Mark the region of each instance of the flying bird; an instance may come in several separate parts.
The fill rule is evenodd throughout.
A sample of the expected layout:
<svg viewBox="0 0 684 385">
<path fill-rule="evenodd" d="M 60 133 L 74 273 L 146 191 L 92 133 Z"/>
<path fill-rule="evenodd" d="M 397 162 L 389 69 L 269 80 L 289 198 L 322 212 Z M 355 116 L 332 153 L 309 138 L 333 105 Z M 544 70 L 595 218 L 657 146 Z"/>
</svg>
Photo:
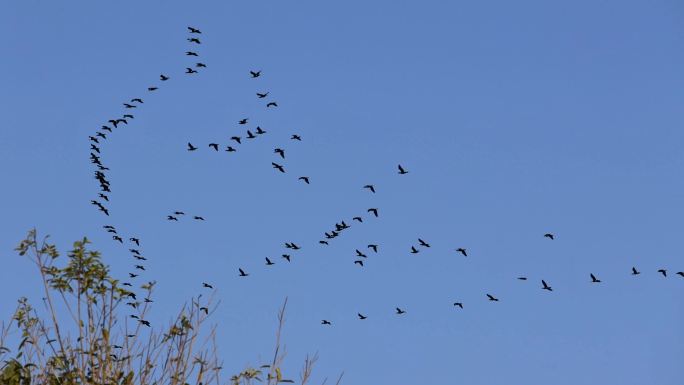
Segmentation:
<svg viewBox="0 0 684 385">
<path fill-rule="evenodd" d="M 286 259 L 289 262 L 291 262 L 290 257 L 291 259 L 291 256 L 287 254 L 282 254 L 282 258 Z"/>
<path fill-rule="evenodd" d="M 274 263 L 267 257 L 265 257 L 266 263 L 266 265 L 274 265 Z"/>
<path fill-rule="evenodd" d="M 119 236 L 116 235 L 112 237 L 112 239 L 121 243 L 123 243 L 123 239 Z"/>
<path fill-rule="evenodd" d="M 250 73 L 252 77 L 252 78 L 256 78 L 260 76 L 261 74 L 261 70 L 257 71 L 251 71 L 250 69 Z"/>
<path fill-rule="evenodd" d="M 205 219 L 203 217 L 199 216 L 195 216 L 193 217 L 195 220 L 199 220 L 204 221 Z"/>
<path fill-rule="evenodd" d="M 162 74 L 160 76 L 160 80 L 162 81 L 166 81 L 170 79 L 171 78 Z"/>
<path fill-rule="evenodd" d="M 158 89 L 158 87 L 148 87 L 148 91 L 154 91 Z"/>
<path fill-rule="evenodd" d="M 186 51 L 186 56 L 193 56 L 197 57 L 199 56 L 196 52 L 192 51 Z"/>
<path fill-rule="evenodd" d="M 399 169 L 398 173 L 404 175 L 402 174 L 406 174 L 409 172 L 407 171 L 399 164 L 398 167 L 398 171 Z"/>
<path fill-rule="evenodd" d="M 257 135 L 265 134 L 267 132 L 264 130 L 259 126 L 258 127 L 257 125 L 256 130 Z"/>
<path fill-rule="evenodd" d="M 376 217 L 378 217 L 378 209 L 376 208 L 370 208 L 366 211 L 370 213 L 371 213 Z"/>
<path fill-rule="evenodd" d="M 177 215 L 185 215 L 185 213 L 181 211 L 174 211 L 174 213 L 172 214 Z"/>
<path fill-rule="evenodd" d="M 456 251 L 461 253 L 462 255 L 463 253 L 463 256 L 467 257 L 467 254 L 466 249 L 462 248 L 458 248 L 457 250 L 456 248 Z"/>
<path fill-rule="evenodd" d="M 592 283 L 599 283 L 602 281 L 598 279 L 592 274 L 594 273 L 590 273 L 590 278 L 591 276 Z"/>
<path fill-rule="evenodd" d="M 329 243 L 327 241 L 323 240 L 319 240 L 319 244 L 325 245 L 329 245 Z"/>
<path fill-rule="evenodd" d="M 294 133 L 291 137 L 292 141 L 293 140 L 301 141 L 302 140 L 300 136 L 295 134 Z"/>
<path fill-rule="evenodd" d="M 258 98 L 264 98 L 268 96 L 269 92 L 263 93 L 258 93 L 257 91 L 256 96 L 257 94 Z"/>
<path fill-rule="evenodd" d="M 243 269 L 241 268 L 239 268 L 239 276 L 241 277 L 245 277 L 249 275 L 250 274 L 245 273 Z"/>
<path fill-rule="evenodd" d="M 124 107 L 127 109 L 137 108 L 137 106 L 136 105 L 132 105 L 127 103 L 123 103 Z"/>
<path fill-rule="evenodd" d="M 272 163 L 273 168 L 278 169 L 281 173 L 285 173 L 284 167 L 283 166 L 273 162 Z"/>
<path fill-rule="evenodd" d="M 641 273 L 634 267 L 632 267 L 632 275 L 638 275 Z"/>
<path fill-rule="evenodd" d="M 547 284 L 543 279 L 542 281 L 542 285 L 543 285 L 542 289 L 550 291 L 552 291 L 552 288 L 549 286 Z"/>
<path fill-rule="evenodd" d="M 247 135 L 248 133 L 247 138 L 249 139 L 253 139 L 257 137 L 249 130 L 247 130 Z"/>
<path fill-rule="evenodd" d="M 284 159 L 285 158 L 285 154 L 284 150 L 280 148 L 276 148 L 275 150 L 274 148 L 274 153 L 276 153 L 280 155 L 280 157 Z"/>
<path fill-rule="evenodd" d="M 357 264 L 361 266 L 362 268 L 364 265 L 364 264 L 362 260 L 356 260 L 355 259 L 354 264 Z"/>
<path fill-rule="evenodd" d="M 362 218 L 359 216 L 355 216 L 357 217 L 353 217 L 352 220 L 355 220 L 361 223 L 363 222 Z"/>
<path fill-rule="evenodd" d="M 666 269 L 659 269 L 657 272 L 661 273 L 665 278 L 667 276 L 667 272 Z"/>
<path fill-rule="evenodd" d="M 215 151 L 218 151 L 218 148 L 219 144 L 215 143 L 211 143 L 207 146 L 214 148 Z"/>
<path fill-rule="evenodd" d="M 193 74 L 198 72 L 198 71 L 193 69 L 189 67 L 186 67 L 186 72 L 184 73 L 189 74 Z"/>
<path fill-rule="evenodd" d="M 519 280 L 526 281 L 527 279 L 527 277 L 518 277 L 517 279 Z"/>
<path fill-rule="evenodd" d="M 309 179 L 309 177 L 303 176 L 301 177 L 299 177 L 298 180 L 303 180 L 306 184 L 310 184 Z"/>
<path fill-rule="evenodd" d="M 214 289 L 212 288 L 214 287 L 210 284 L 203 282 L 202 284 L 204 288 Z"/>
<path fill-rule="evenodd" d="M 423 239 L 418 238 L 419 242 L 421 246 L 428 247 L 428 248 L 431 247 L 429 244 L 422 240 Z"/>
<path fill-rule="evenodd" d="M 407 313 L 405 312 L 407 311 L 400 309 L 402 308 L 396 307 L 395 310 L 396 310 L 396 314 L 399 315 Z"/>
<path fill-rule="evenodd" d="M 192 43 L 201 44 L 200 40 L 196 38 L 187 38 L 187 41 Z"/>
<path fill-rule="evenodd" d="M 227 146 L 226 150 L 224 151 L 231 152 L 236 152 L 236 149 L 231 146 Z"/>
<path fill-rule="evenodd" d="M 189 151 L 193 151 L 197 150 L 197 147 L 193 146 L 189 141 L 187 144 L 188 148 L 186 149 Z"/>
<path fill-rule="evenodd" d="M 321 321 L 321 324 L 324 325 L 331 325 L 333 324 L 329 321 L 324 319 L 324 320 Z"/>
<path fill-rule="evenodd" d="M 414 246 L 411 246 L 411 253 L 415 254 L 418 253 L 419 253 L 419 249 L 418 251 Z"/>
<path fill-rule="evenodd" d="M 359 250 L 357 249 L 355 250 L 358 257 L 368 258 L 367 257 L 367 256 Z"/>
<path fill-rule="evenodd" d="M 375 193 L 375 190 L 374 185 L 372 185 L 368 184 L 370 185 L 366 185 L 362 188 L 368 189 L 373 193 Z"/>
<path fill-rule="evenodd" d="M 367 319 L 367 316 L 362 315 L 361 313 L 357 313 L 357 317 L 358 316 L 360 320 L 364 320 Z"/>
<path fill-rule="evenodd" d="M 249 118 L 245 118 L 240 120 L 239 119 L 238 124 L 243 125 L 247 124 Z"/>
<path fill-rule="evenodd" d="M 550 233 L 546 233 L 545 235 L 544 233 L 544 237 L 548 238 L 552 240 L 554 240 L 554 235 Z"/>
<path fill-rule="evenodd" d="M 455 302 L 453 305 L 453 306 L 457 306 L 461 308 L 462 310 L 463 308 L 463 304 L 459 302 Z"/>
<path fill-rule="evenodd" d="M 142 99 L 140 98 L 133 98 L 132 100 L 131 98 L 131 103 L 137 102 L 142 104 L 144 103 Z"/>
<path fill-rule="evenodd" d="M 207 67 L 206 64 L 202 63 L 203 62 L 198 62 L 195 64 L 196 68 L 205 68 Z"/>
<path fill-rule="evenodd" d="M 167 218 L 167 220 L 172 221 L 178 221 L 178 218 L 174 217 L 175 216 L 168 215 Z"/>
<path fill-rule="evenodd" d="M 498 299 L 493 296 L 489 294 L 486 294 L 488 298 L 489 301 L 499 301 L 499 299 Z"/>
<path fill-rule="evenodd" d="M 239 144 L 241 144 L 241 137 L 237 136 L 234 136 L 230 138 L 232 140 L 238 143 Z"/>
<path fill-rule="evenodd" d="M 684 272 L 680 271 L 675 274 L 678 275 L 679 275 L 684 278 Z"/>
<path fill-rule="evenodd" d="M 266 107 L 268 108 L 269 107 L 278 107 L 278 106 L 276 102 L 271 102 L 267 103 Z"/>
<path fill-rule="evenodd" d="M 189 27 L 187 27 L 190 33 L 201 34 L 201 31 L 198 29 L 188 26 Z"/>
<path fill-rule="evenodd" d="M 372 249 L 376 254 L 378 251 L 378 245 L 376 244 L 368 244 L 370 245 L 366 245 L 368 246 L 366 247 Z"/>
</svg>

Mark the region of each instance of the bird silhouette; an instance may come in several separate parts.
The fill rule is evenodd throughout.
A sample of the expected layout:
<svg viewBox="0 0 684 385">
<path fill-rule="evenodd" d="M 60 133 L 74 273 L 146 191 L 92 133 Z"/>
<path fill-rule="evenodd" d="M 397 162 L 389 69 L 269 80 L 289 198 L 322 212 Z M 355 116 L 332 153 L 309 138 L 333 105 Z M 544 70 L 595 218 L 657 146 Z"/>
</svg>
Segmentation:
<svg viewBox="0 0 684 385">
<path fill-rule="evenodd" d="M 236 149 L 231 146 L 227 146 L 226 150 L 224 151 L 231 152 L 236 152 Z"/>
<path fill-rule="evenodd" d="M 457 250 L 456 248 L 456 251 L 461 253 L 463 256 L 467 257 L 467 253 L 466 249 L 462 248 L 458 248 Z"/>
<path fill-rule="evenodd" d="M 362 218 L 358 216 L 354 217 L 353 216 L 352 220 L 355 220 L 361 223 L 363 222 Z"/>
<path fill-rule="evenodd" d="M 401 315 L 406 313 L 406 311 L 398 307 L 395 308 L 396 312 L 397 315 Z"/>
<path fill-rule="evenodd" d="M 214 287 L 210 284 L 203 282 L 202 284 L 204 288 L 214 289 L 212 288 Z"/>
<path fill-rule="evenodd" d="M 178 221 L 178 218 L 170 215 L 168 215 L 167 218 L 167 220 L 172 221 Z"/>
<path fill-rule="evenodd" d="M 266 263 L 266 265 L 274 265 L 274 263 L 267 257 L 265 257 Z"/>
<path fill-rule="evenodd" d="M 135 268 L 139 270 L 143 270 L 143 271 L 145 270 L 144 266 L 140 265 L 135 265 Z"/>
<path fill-rule="evenodd" d="M 675 274 L 678 275 L 679 275 L 684 278 L 684 272 L 680 271 Z"/>
<path fill-rule="evenodd" d="M 354 264 L 357 264 L 361 266 L 362 268 L 364 265 L 363 260 L 356 260 L 355 259 Z"/>
<path fill-rule="evenodd" d="M 247 130 L 247 135 L 248 133 L 247 138 L 249 139 L 253 139 L 257 137 L 249 130 Z"/>
<path fill-rule="evenodd" d="M 187 27 L 190 33 L 201 34 L 201 31 L 198 29 L 188 26 L 189 27 Z"/>
<path fill-rule="evenodd" d="M 208 315 L 209 309 L 206 307 L 200 307 L 199 310 L 204 312 L 206 314 L 204 315 Z"/>
<path fill-rule="evenodd" d="M 172 214 L 177 215 L 185 215 L 185 213 L 181 211 L 174 211 L 174 213 Z"/>
<path fill-rule="evenodd" d="M 268 96 L 269 92 L 263 93 L 258 93 L 257 91 L 256 96 L 257 94 L 258 98 L 264 98 Z"/>
<path fill-rule="evenodd" d="M 131 98 L 131 103 L 134 103 L 135 102 L 143 104 L 144 103 L 142 99 L 140 98 L 133 98 L 132 100 Z"/>
<path fill-rule="evenodd" d="M 329 243 L 327 241 L 323 240 L 319 240 L 319 244 L 325 245 L 329 245 Z"/>
<path fill-rule="evenodd" d="M 422 240 L 423 239 L 418 238 L 418 240 L 421 246 L 426 247 L 431 247 L 429 244 Z"/>
<path fill-rule="evenodd" d="M 104 199 L 105 201 L 109 201 L 108 196 L 104 194 L 100 193 L 98 194 L 100 198 Z"/>
<path fill-rule="evenodd" d="M 285 157 L 285 153 L 284 150 L 280 148 L 276 148 L 275 150 L 274 148 L 274 153 L 275 153 L 279 154 L 282 159 L 286 158 Z"/>
<path fill-rule="evenodd" d="M 207 66 L 207 65 L 201 62 L 198 62 L 195 64 L 196 68 L 206 68 Z"/>
<path fill-rule="evenodd" d="M 634 267 L 632 267 L 632 275 L 638 275 L 641 273 Z"/>
<path fill-rule="evenodd" d="M 96 138 L 92 136 L 89 136 L 89 140 L 99 144 L 99 140 Z"/>
<path fill-rule="evenodd" d="M 127 109 L 137 108 L 137 106 L 126 103 L 123 103 L 124 107 Z"/>
<path fill-rule="evenodd" d="M 526 281 L 527 279 L 527 277 L 518 277 L 517 279 L 519 280 Z"/>
<path fill-rule="evenodd" d="M 667 273 L 666 269 L 659 269 L 657 272 L 661 273 L 664 277 L 667 277 Z"/>
<path fill-rule="evenodd" d="M 130 114 L 124 114 L 123 117 L 124 119 L 131 118 L 129 119 L 134 119 L 134 116 Z"/>
<path fill-rule="evenodd" d="M 362 315 L 361 313 L 357 313 L 357 315 L 360 320 L 364 320 L 367 319 L 367 316 Z"/>
<path fill-rule="evenodd" d="M 291 262 L 291 256 L 287 254 L 282 254 L 282 258 L 286 259 L 289 262 Z"/>
<path fill-rule="evenodd" d="M 160 76 L 160 80 L 162 81 L 166 81 L 170 79 L 171 78 L 165 75 L 161 74 Z"/>
<path fill-rule="evenodd" d="M 114 238 L 112 239 L 121 243 L 123 243 L 123 239 L 119 236 L 116 236 L 116 235 L 111 238 Z"/>
<path fill-rule="evenodd" d="M 398 173 L 404 175 L 402 174 L 406 174 L 409 172 L 407 171 L 399 164 L 398 167 L 398 171 L 399 169 Z"/>
<path fill-rule="evenodd" d="M 137 321 L 139 322 L 143 325 L 149 327 L 151 326 L 149 321 L 144 320 L 141 319 Z"/>
<path fill-rule="evenodd" d="M 241 268 L 239 268 L 239 276 L 241 277 L 245 277 L 249 275 L 250 274 L 245 273 L 243 269 Z"/>
<path fill-rule="evenodd" d="M 373 193 L 375 193 L 375 190 L 374 185 L 367 184 L 369 185 L 366 185 L 362 188 L 368 189 Z"/>
<path fill-rule="evenodd" d="M 324 319 L 324 320 L 321 321 L 321 324 L 324 325 L 331 325 L 333 324 L 329 321 Z"/>
<path fill-rule="evenodd" d="M 186 67 L 186 72 L 184 73 L 189 74 L 199 73 L 198 72 L 198 71 L 193 69 L 189 67 Z"/>
<path fill-rule="evenodd" d="M 240 120 L 239 119 L 238 124 L 243 125 L 247 124 L 249 118 L 245 118 Z"/>
<path fill-rule="evenodd" d="M 140 254 L 139 250 L 138 249 L 134 249 L 130 248 L 129 251 L 134 254 Z"/>
<path fill-rule="evenodd" d="M 371 213 L 376 217 L 378 217 L 378 209 L 376 208 L 370 208 L 366 211 L 369 213 Z"/>
<path fill-rule="evenodd" d="M 133 255 L 134 258 L 138 260 L 142 260 L 146 261 L 147 259 L 144 257 L 140 255 Z"/>
<path fill-rule="evenodd" d="M 486 294 L 486 297 L 487 295 L 489 301 L 497 301 L 498 303 L 499 299 L 498 299 L 493 296 L 489 294 Z"/>
<path fill-rule="evenodd" d="M 241 137 L 237 136 L 234 136 L 230 138 L 232 140 L 238 143 L 239 144 L 241 144 Z"/>
<path fill-rule="evenodd" d="M 378 251 L 378 245 L 376 244 L 368 244 L 370 245 L 366 245 L 368 246 L 366 247 L 372 249 L 376 254 Z"/>
<path fill-rule="evenodd" d="M 193 56 L 197 57 L 199 56 L 196 52 L 192 51 L 187 51 L 185 52 L 186 56 Z"/>
<path fill-rule="evenodd" d="M 201 44 L 201 41 L 199 39 L 195 38 L 187 38 L 187 41 L 193 43 L 197 44 Z"/>
<path fill-rule="evenodd" d="M 257 71 L 250 71 L 250 76 L 251 74 L 252 78 L 256 78 L 260 76 L 261 74 L 261 70 Z"/>
<path fill-rule="evenodd" d="M 455 302 L 453 305 L 453 306 L 457 306 L 461 308 L 462 310 L 463 308 L 463 304 L 459 302 Z"/>
<path fill-rule="evenodd" d="M 192 217 L 196 220 L 204 221 L 205 219 L 201 216 L 194 216 Z"/>
<path fill-rule="evenodd" d="M 284 167 L 283 166 L 273 162 L 272 163 L 273 168 L 278 169 L 281 173 L 285 173 Z"/>
<path fill-rule="evenodd" d="M 158 89 L 158 87 L 148 87 L 148 91 L 154 91 Z"/>
<path fill-rule="evenodd" d="M 367 256 L 359 250 L 357 249 L 355 250 L 358 257 L 368 258 L 367 257 Z"/>
<path fill-rule="evenodd" d="M 294 133 L 291 137 L 291 140 L 295 140 L 300 141 L 302 140 L 300 136 L 295 134 Z"/>
<path fill-rule="evenodd" d="M 542 285 L 543 285 L 542 289 L 550 291 L 552 291 L 552 288 L 549 286 L 547 284 L 543 279 L 542 281 Z"/>
<path fill-rule="evenodd" d="M 189 151 L 193 151 L 197 150 L 197 147 L 193 146 L 189 141 L 187 144 L 188 148 L 186 149 Z"/>
<path fill-rule="evenodd" d="M 602 281 L 598 279 L 597 279 L 592 272 L 591 274 L 590 272 L 590 278 L 591 276 L 592 283 L 599 283 Z"/>
<path fill-rule="evenodd" d="M 267 103 L 266 107 L 268 108 L 271 107 L 278 107 L 277 103 L 275 102 L 271 102 Z"/>
<path fill-rule="evenodd" d="M 256 134 L 259 135 L 265 134 L 268 131 L 263 130 L 260 126 L 257 126 L 256 129 Z"/>
<path fill-rule="evenodd" d="M 414 246 L 411 246 L 411 252 L 412 254 L 416 254 L 419 253 L 419 249 L 418 251 Z"/>
<path fill-rule="evenodd" d="M 310 184 L 309 179 L 309 177 L 303 176 L 301 177 L 299 177 L 298 180 L 302 180 L 303 181 L 307 184 Z"/>
<path fill-rule="evenodd" d="M 214 148 L 215 151 L 218 151 L 218 148 L 219 144 L 215 143 L 211 143 L 207 146 Z"/>
<path fill-rule="evenodd" d="M 129 273 L 129 277 L 132 278 L 134 278 L 138 276 L 138 275 L 133 273 Z"/>
<path fill-rule="evenodd" d="M 554 240 L 554 235 L 550 233 L 546 233 L 545 235 L 544 233 L 544 237 L 548 238 L 552 240 Z"/>
</svg>

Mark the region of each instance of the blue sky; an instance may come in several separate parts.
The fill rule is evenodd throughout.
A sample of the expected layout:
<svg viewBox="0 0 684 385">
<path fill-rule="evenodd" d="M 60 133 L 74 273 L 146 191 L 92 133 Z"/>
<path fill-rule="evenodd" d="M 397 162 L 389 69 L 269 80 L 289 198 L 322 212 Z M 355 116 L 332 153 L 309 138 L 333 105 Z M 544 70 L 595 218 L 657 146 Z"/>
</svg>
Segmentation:
<svg viewBox="0 0 684 385">
<path fill-rule="evenodd" d="M 673 274 L 684 269 L 680 242 L 684 206 L 682 105 L 684 101 L 683 6 L 677 1 L 493 1 L 489 2 L 437 1 L 269 1 L 120 1 L 115 3 L 23 1 L 0 6 L 1 51 L 0 72 L 0 173 L 3 177 L 0 247 L 4 256 L 0 276 L 0 309 L 7 317 L 19 294 L 40 301 L 37 277 L 30 264 L 11 252 L 30 227 L 51 235 L 62 249 L 86 234 L 118 275 L 124 276 L 133 264 L 128 252 L 99 228 L 113 223 L 124 236 L 138 236 L 148 261 L 144 278 L 159 281 L 152 322 L 163 323 L 206 281 L 214 284 L 222 303 L 215 316 L 225 368 L 232 373 L 271 357 L 277 307 L 290 297 L 285 336 L 292 374 L 308 352 L 320 352 L 317 380 L 345 371 L 345 383 L 559 384 L 679 384 L 683 375 L 684 279 Z M 112 188 L 109 219 L 88 204 L 99 192 L 89 162 L 88 135 L 123 111 L 122 103 L 138 96 L 145 100 L 130 125 L 119 128 L 102 149 Z M 231 136 L 245 133 L 236 121 L 246 117 L 269 132 L 231 153 L 213 153 L 207 143 L 227 145 Z M 209 66 L 196 76 L 185 76 L 188 24 L 202 29 L 201 61 Z M 324 232 L 343 219 L 353 226 L 327 247 L 316 244 Z M 363 268 L 353 265 L 355 250 L 371 242 L 381 246 Z M 166 222 L 165 216 L 176 209 L 206 217 L 206 221 Z M 275 146 L 286 149 L 285 175 L 270 168 Z M 279 257 L 290 240 L 302 246 L 289 265 Z M 420 236 L 433 246 L 416 255 L 408 253 Z M 267 91 L 280 107 L 267 110 L 257 92 Z M 380 208 L 380 218 L 368 217 L 368 207 Z M 541 290 L 541 278 L 553 285 L 552 293 Z M 589 272 L 602 278 L 602 285 L 591 285 Z M 201 148 L 194 153 L 185 151 L 188 140 Z M 378 188 L 374 195 L 361 188 L 369 182 Z M 456 247 L 468 248 L 468 259 L 454 252 Z M 267 255 L 277 262 L 270 269 L 262 264 Z M 401 318 L 393 314 L 396 305 L 408 310 Z M 249 70 L 263 70 L 261 78 L 250 79 Z M 485 293 L 495 294 L 501 302 L 488 303 Z M 167 83 L 158 82 L 160 72 L 172 76 Z M 411 172 L 397 176 L 398 162 Z M 457 300 L 465 303 L 462 312 L 450 305 Z M 333 320 L 333 327 L 321 327 L 322 318 Z M 542 237 L 547 231 L 556 234 L 554 242 Z M 632 265 L 644 274 L 630 277 Z M 239 279 L 238 266 L 251 274 Z M 306 174 L 312 185 L 296 180 Z M 667 267 L 667 279 L 655 272 Z M 296 132 L 303 142 L 288 140 Z M 365 223 L 350 222 L 358 214 Z"/>
</svg>

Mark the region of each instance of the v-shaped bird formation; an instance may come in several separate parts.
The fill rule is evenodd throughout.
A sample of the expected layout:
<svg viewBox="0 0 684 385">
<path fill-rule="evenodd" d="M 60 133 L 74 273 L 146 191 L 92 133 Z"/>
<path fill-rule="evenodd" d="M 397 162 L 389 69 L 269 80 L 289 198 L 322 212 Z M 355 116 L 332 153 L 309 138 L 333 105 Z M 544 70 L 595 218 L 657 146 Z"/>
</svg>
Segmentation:
<svg viewBox="0 0 684 385">
<path fill-rule="evenodd" d="M 89 137 L 90 145 L 90 162 L 95 166 L 94 177 L 98 182 L 100 190 L 90 202 L 102 215 L 111 216 L 107 205 L 112 199 L 113 190 L 107 175 L 109 169 L 103 160 L 103 154 L 108 137 L 123 128 L 133 124 L 135 119 L 133 112 L 143 111 L 145 102 L 142 97 L 135 96 L 122 103 L 124 113 L 110 119 Z M 322 237 L 318 239 L 312 237 L 311 242 L 301 243 L 288 240 L 280 257 L 264 256 L 263 268 L 269 268 L 279 263 L 295 265 L 297 261 L 296 255 L 301 249 L 311 247 L 333 247 L 335 240 L 353 228 L 362 228 L 369 222 L 383 220 L 382 209 L 373 205 L 334 222 L 332 226 L 321 230 Z M 239 153 L 241 148 L 261 139 L 272 130 L 266 130 L 251 117 L 243 117 L 235 122 L 239 129 L 222 143 L 199 141 L 195 138 L 179 146 L 180 151 L 190 156 L 196 151 L 208 151 L 222 157 L 221 152 Z M 136 235 L 122 235 L 114 225 L 106 224 L 101 227 L 111 236 L 112 240 L 126 247 L 135 261 L 124 285 L 132 289 L 126 294 L 131 300 L 126 304 L 138 312 L 129 316 L 143 326 L 150 326 L 149 321 L 140 318 L 142 313 L 139 308 L 153 301 L 149 298 L 143 298 L 141 303 L 133 291 L 133 280 L 148 272 L 142 263 L 148 259 L 140 250 L 142 240 Z M 160 74 L 158 83 L 146 87 L 148 94 L 152 95 L 177 76 L 197 76 L 208 66 L 201 61 L 199 49 L 203 45 L 201 29 L 188 27 L 187 47 L 184 54 L 188 61 L 182 72 Z M 422 235 L 405 244 L 406 255 L 410 258 L 422 258 L 424 252 L 443 252 L 466 258 L 477 257 L 477 252 L 471 252 L 463 245 L 449 245 L 443 246 L 430 243 L 429 238 Z M 296 145 L 304 141 L 299 133 L 291 133 L 286 141 L 294 146 L 288 150 L 285 142 L 277 144 L 272 151 L 269 161 L 276 174 L 291 175 L 290 167 L 287 163 L 289 151 L 296 151 Z M 279 105 L 263 82 L 264 76 L 262 69 L 252 69 L 246 76 L 254 80 L 256 100 L 263 104 L 264 111 L 278 110 Z M 361 245 L 349 251 L 350 261 L 361 272 L 383 248 L 377 242 Z M 204 222 L 206 218 L 196 213 L 186 213 L 180 210 L 173 210 L 166 214 L 166 222 Z M 381 198 L 382 187 L 373 182 L 358 187 L 375 199 Z M 316 183 L 315 179 L 299 171 L 293 179 L 305 186 Z M 235 278 L 248 280 L 253 271 L 244 266 L 236 266 Z M 397 178 L 411 178 L 409 169 L 401 164 L 397 164 L 393 174 Z M 554 289 L 548 277 L 539 277 L 539 289 L 552 293 Z M 597 273 L 587 272 L 586 284 L 597 285 L 604 284 Z M 500 302 L 498 295 L 482 290 L 480 295 L 483 301 Z M 357 311 L 356 318 L 362 321 L 372 322 L 372 314 Z M 387 304 L 390 310 L 393 306 L 395 316 L 403 316 L 408 312 L 395 304 Z M 458 299 L 449 306 L 461 311 L 467 308 L 463 300 Z M 556 235 L 549 232 L 539 236 L 541 241 L 551 242 L 556 240 Z M 635 267 L 625 268 L 625 274 L 637 277 L 643 273 Z M 652 273 L 668 278 L 668 269 L 662 268 Z M 333 326 L 333 320 L 323 318 L 320 325 Z M 202 282 L 202 288 L 214 290 L 214 284 Z M 518 281 L 527 283 L 528 277 L 519 275 Z M 677 271 L 675 275 L 684 279 L 684 271 Z M 506 301 L 505 295 L 500 301 Z"/>
</svg>

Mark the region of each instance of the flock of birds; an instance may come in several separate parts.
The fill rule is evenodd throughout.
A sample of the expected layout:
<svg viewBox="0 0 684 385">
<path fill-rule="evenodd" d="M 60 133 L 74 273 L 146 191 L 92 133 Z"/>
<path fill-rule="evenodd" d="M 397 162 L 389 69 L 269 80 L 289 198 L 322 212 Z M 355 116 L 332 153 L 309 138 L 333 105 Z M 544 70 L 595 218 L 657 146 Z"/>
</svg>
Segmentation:
<svg viewBox="0 0 684 385">
<path fill-rule="evenodd" d="M 145 103 L 138 96 L 122 104 L 127 112 L 120 117 L 107 120 L 111 125 L 104 125 L 94 135 L 89 137 L 91 149 L 90 160 L 96 166 L 95 178 L 99 183 L 100 191 L 97 199 L 90 201 L 104 215 L 109 216 L 109 211 L 106 206 L 112 192 L 110 183 L 105 175 L 109 168 L 104 165 L 101 158 L 102 145 L 106 142 L 107 135 L 111 134 L 122 124 L 127 125 L 135 117 L 129 112 Z M 113 225 L 103 225 L 104 230 L 112 235 L 113 240 L 122 244 L 128 241 L 131 246 L 129 250 L 136 262 L 133 266 L 133 271 L 128 273 L 131 280 L 137 278 L 145 269 L 143 263 L 146 259 L 139 250 L 140 240 L 137 236 L 122 237 Z M 237 148 L 244 144 L 242 140 L 251 141 L 264 135 L 268 132 L 258 125 L 253 128 L 245 128 L 245 136 L 235 135 L 230 138 L 231 143 L 222 145 L 218 143 L 208 143 L 207 147 L 217 153 L 221 149 L 227 152 L 237 152 Z M 329 246 L 332 241 L 352 227 L 345 219 L 335 223 L 329 230 L 323 232 L 323 237 L 317 242 L 323 246 Z M 355 249 L 354 264 L 362 268 L 370 253 L 377 254 L 380 248 L 379 244 L 368 244 L 365 250 Z M 273 169 L 281 173 L 286 173 L 284 162 L 286 154 L 282 147 L 276 147 L 273 151 L 277 159 L 271 162 Z M 290 240 L 283 245 L 285 249 L 281 255 L 283 261 L 290 263 L 294 254 L 303 247 Z M 407 253 L 416 254 L 433 246 L 425 240 L 418 237 L 417 243 L 408 248 Z M 203 32 L 193 27 L 188 27 L 189 36 L 186 40 L 194 47 L 202 43 L 198 37 Z M 257 91 L 256 95 L 259 100 L 266 99 L 266 108 L 278 108 L 277 102 L 269 99 L 269 92 Z M 201 62 L 196 62 L 193 67 L 186 67 L 185 75 L 194 75 L 207 66 Z M 166 216 L 167 221 L 177 221 L 186 216 L 185 212 L 177 210 Z M 376 206 L 366 209 L 367 217 L 373 219 L 380 217 L 380 210 Z M 133 300 L 126 303 L 137 310 L 139 303 L 136 294 L 132 291 L 127 294 Z M 551 292 L 553 288 L 545 279 L 541 279 L 540 289 Z M 598 285 L 602 282 L 595 274 L 590 272 L 588 282 Z M 376 193 L 375 184 L 367 184 L 361 187 L 372 195 Z M 452 250 L 464 257 L 469 257 L 466 247 L 459 247 Z M 397 167 L 396 174 L 402 176 L 410 173 L 400 163 Z M 132 313 L 130 317 L 136 319 L 141 325 L 150 326 L 149 322 Z M 350 222 L 364 223 L 365 217 L 358 215 L 351 217 Z M 238 267 L 238 276 L 244 278 L 251 275 L 242 267 Z M 193 152 L 201 148 L 188 141 L 186 151 Z M 489 293 L 485 293 L 487 301 L 498 302 L 500 299 Z M 260 71 L 250 71 L 249 76 L 254 79 L 263 76 Z M 302 142 L 302 137 L 298 134 L 292 134 L 289 138 L 293 141 Z M 277 263 L 269 257 L 265 257 L 265 266 L 272 266 Z M 309 176 L 298 176 L 297 179 L 308 185 L 310 181 Z M 241 126 L 249 125 L 249 118 L 243 118 L 236 123 Z M 185 55 L 191 57 L 200 57 L 196 51 L 188 50 Z M 635 267 L 631 267 L 631 276 L 637 276 L 642 273 Z M 542 236 L 550 241 L 555 240 L 555 234 L 547 233 Z M 186 215 L 197 221 L 205 221 L 201 215 Z M 668 270 L 663 268 L 656 271 L 665 278 L 668 274 Z M 395 307 L 395 314 L 402 315 L 407 311 L 399 307 Z M 172 78 L 168 75 L 160 74 L 160 81 L 165 82 Z M 453 306 L 464 310 L 464 302 L 456 301 Z M 332 320 L 322 318 L 321 325 L 332 325 Z M 212 284 L 203 281 L 202 288 L 213 289 Z M 361 313 L 356 313 L 359 320 L 367 320 L 367 316 Z M 150 93 L 158 90 L 158 86 L 151 86 L 147 89 Z M 684 278 L 684 271 L 677 271 L 676 275 Z M 528 277 L 520 276 L 518 280 L 527 282 Z M 132 282 L 124 282 L 123 286 L 132 287 Z M 151 298 L 143 298 L 144 303 L 152 302 Z"/>
</svg>

